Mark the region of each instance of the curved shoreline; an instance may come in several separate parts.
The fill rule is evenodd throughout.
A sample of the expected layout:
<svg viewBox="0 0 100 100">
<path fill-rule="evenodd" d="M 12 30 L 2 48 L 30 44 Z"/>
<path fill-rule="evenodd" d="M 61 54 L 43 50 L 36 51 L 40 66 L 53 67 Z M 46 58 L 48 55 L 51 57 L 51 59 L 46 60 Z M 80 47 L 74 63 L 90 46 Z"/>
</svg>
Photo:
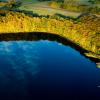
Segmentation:
<svg viewBox="0 0 100 100">
<path fill-rule="evenodd" d="M 89 59 L 95 63 L 96 63 L 96 64 L 99 69 L 100 65 L 100 59 L 94 57 L 88 56 L 87 57 L 86 52 L 88 55 L 89 52 L 83 48 L 82 48 L 69 40 L 63 37 L 56 34 L 47 33 L 41 32 L 28 32 L 24 33 L 23 32 L 19 33 L 15 33 L 17 34 L 13 33 L 10 33 L 0 34 L 0 42 L 5 41 L 9 42 L 10 41 L 35 41 L 44 40 L 55 41 L 59 43 L 61 43 L 66 46 L 69 45 L 70 47 L 75 49 L 76 50 L 82 55 L 88 59 Z"/>
<path fill-rule="evenodd" d="M 11 11 L 3 13 L 5 14 L 4 16 L 0 16 L 0 34 L 4 34 L 15 33 L 23 32 L 23 35 L 26 32 L 42 32 L 46 34 L 47 33 L 58 35 L 65 38 L 65 39 L 69 40 L 73 43 L 77 45 L 85 50 L 94 55 L 86 54 L 86 55 L 91 57 L 100 59 L 100 28 L 99 24 L 100 22 L 100 18 L 99 18 L 94 15 L 84 15 L 79 17 L 75 20 L 71 19 L 62 18 L 62 16 L 45 16 L 43 17 L 39 16 L 35 17 L 33 16 L 29 16 L 23 13 L 18 12 L 14 12 Z"/>
</svg>

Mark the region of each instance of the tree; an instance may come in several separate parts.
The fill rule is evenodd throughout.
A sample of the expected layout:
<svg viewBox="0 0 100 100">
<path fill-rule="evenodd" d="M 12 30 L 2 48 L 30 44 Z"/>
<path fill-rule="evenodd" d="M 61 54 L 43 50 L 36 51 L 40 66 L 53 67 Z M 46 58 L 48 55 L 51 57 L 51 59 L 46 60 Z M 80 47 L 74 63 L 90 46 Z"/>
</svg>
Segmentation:
<svg viewBox="0 0 100 100">
<path fill-rule="evenodd" d="M 21 6 L 22 4 L 22 2 L 20 1 L 12 0 L 8 0 L 8 4 L 7 5 L 8 9 L 11 9 L 9 10 L 15 9 Z"/>
<path fill-rule="evenodd" d="M 100 0 L 89 0 L 88 2 L 92 3 L 90 4 L 95 4 L 100 3 Z"/>
</svg>

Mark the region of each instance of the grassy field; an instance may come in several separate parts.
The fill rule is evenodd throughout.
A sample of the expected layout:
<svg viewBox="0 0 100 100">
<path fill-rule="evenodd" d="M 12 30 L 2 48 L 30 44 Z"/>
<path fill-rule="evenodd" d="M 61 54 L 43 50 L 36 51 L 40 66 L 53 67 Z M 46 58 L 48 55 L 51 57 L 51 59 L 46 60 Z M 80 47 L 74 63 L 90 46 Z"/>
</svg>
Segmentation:
<svg viewBox="0 0 100 100">
<path fill-rule="evenodd" d="M 40 15 L 53 15 L 57 13 L 67 16 L 70 16 L 75 18 L 79 16 L 79 15 L 83 13 L 84 12 L 79 12 L 71 11 L 68 9 L 69 10 L 65 9 L 58 8 L 54 8 L 50 6 L 49 5 L 50 1 L 39 2 L 38 0 L 20 0 L 22 3 L 22 7 L 21 5 L 20 10 L 24 10 L 31 11 L 34 13 L 36 13 Z M 84 4 L 88 5 L 88 1 L 87 3 L 88 0 L 75 0 L 79 2 L 79 4 Z M 99 3 L 98 6 L 100 5 Z"/>
<path fill-rule="evenodd" d="M 80 15 L 80 13 L 76 13 L 76 12 L 69 12 L 69 11 L 66 11 L 61 9 L 55 9 L 48 6 L 48 2 L 46 1 L 46 2 L 39 2 L 35 0 L 35 1 L 34 0 L 33 1 L 32 0 L 30 0 L 30 2 L 28 0 L 25 0 L 25 2 L 23 3 L 23 5 L 20 7 L 21 10 L 33 11 L 33 13 L 38 13 L 39 15 L 53 15 L 57 13 L 61 14 L 66 16 L 73 16 L 73 17 L 76 17 Z M 25 2 L 27 2 L 25 3 Z M 31 2 L 31 3 L 30 3 Z"/>
<path fill-rule="evenodd" d="M 72 10 L 72 12 L 70 9 L 66 10 L 68 9 L 63 9 L 49 6 L 50 2 L 51 1 L 38 2 L 40 1 L 34 0 L 22 0 L 23 4 L 20 8 L 21 10 L 25 10 L 32 11 L 35 13 L 38 13 L 40 15 L 53 15 L 57 13 L 61 14 L 66 16 L 77 17 L 81 14 L 84 12 L 77 12 Z M 88 0 L 75 0 L 78 1 L 79 4 L 84 5 L 89 5 L 89 4 Z M 95 4 L 99 7 L 100 7 L 100 4 Z M 70 8 L 72 8 L 71 6 Z"/>
</svg>

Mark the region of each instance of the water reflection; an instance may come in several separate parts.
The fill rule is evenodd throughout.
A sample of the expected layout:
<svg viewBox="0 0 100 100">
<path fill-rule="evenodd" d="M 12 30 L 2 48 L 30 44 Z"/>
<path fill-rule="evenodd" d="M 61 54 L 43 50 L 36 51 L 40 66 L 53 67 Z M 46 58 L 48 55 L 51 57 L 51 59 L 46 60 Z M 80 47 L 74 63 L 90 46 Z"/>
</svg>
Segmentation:
<svg viewBox="0 0 100 100">
<path fill-rule="evenodd" d="M 26 43 L 25 41 L 21 42 L 22 41 L 17 42 L 11 41 L 13 42 L 0 42 L 0 93 L 4 95 L 6 94 L 4 93 L 8 93 L 6 95 L 10 93 L 10 95 L 16 92 L 15 91 L 19 92 L 17 93 L 19 94 L 25 92 L 26 88 L 25 90 L 27 83 L 28 85 L 27 81 L 28 83 L 30 78 L 31 78 L 31 76 L 33 81 L 36 77 L 34 76 L 38 73 L 39 69 L 38 67 L 39 61 L 39 55 L 38 50 L 39 46 L 38 48 L 33 42 L 30 42 Z M 31 55 L 32 54 L 34 55 Z"/>
<path fill-rule="evenodd" d="M 100 89 L 99 90 L 100 82 L 100 70 L 96 68 L 96 63 L 91 60 L 86 58 L 77 51 L 75 49 L 79 50 L 83 54 L 85 51 L 74 45 L 69 41 L 59 38 L 61 37 L 55 38 L 55 35 L 50 36 L 46 35 L 45 36 L 41 34 L 40 36 L 39 34 L 33 35 L 31 32 L 29 36 L 27 35 L 29 34 L 21 35 L 21 38 L 18 33 L 17 35 L 9 36 L 3 35 L 0 40 L 8 40 L 0 42 L 0 98 L 4 98 L 6 100 L 9 98 L 9 100 L 22 100 L 20 99 L 29 100 L 42 100 L 40 99 L 47 100 L 82 100 L 91 99 L 97 100 L 100 96 L 99 97 Z M 34 40 L 39 40 L 37 41 L 32 41 Z M 23 40 L 24 41 L 19 41 L 19 40 Z M 17 39 L 16 37 L 18 35 Z M 15 38 L 12 37 L 14 36 Z M 43 37 L 41 38 L 38 37 Z M 13 40 L 18 40 L 16 41 Z M 65 45 L 62 44 L 67 44 Z M 68 45 L 71 44 L 70 46 Z"/>
<path fill-rule="evenodd" d="M 0 41 L 16 41 L 14 40 L 18 41 L 21 40 L 25 41 L 23 40 L 28 41 L 34 41 L 43 40 L 56 41 L 60 43 L 65 45 L 69 45 L 73 48 L 78 51 L 84 56 L 87 58 L 88 58 L 92 61 L 96 63 L 99 69 L 100 63 L 100 59 L 88 57 L 84 54 L 89 52 L 79 46 L 75 44 L 74 44 L 70 41 L 66 39 L 55 34 L 46 33 L 40 32 L 31 32 L 29 33 L 6 33 L 0 34 Z"/>
</svg>

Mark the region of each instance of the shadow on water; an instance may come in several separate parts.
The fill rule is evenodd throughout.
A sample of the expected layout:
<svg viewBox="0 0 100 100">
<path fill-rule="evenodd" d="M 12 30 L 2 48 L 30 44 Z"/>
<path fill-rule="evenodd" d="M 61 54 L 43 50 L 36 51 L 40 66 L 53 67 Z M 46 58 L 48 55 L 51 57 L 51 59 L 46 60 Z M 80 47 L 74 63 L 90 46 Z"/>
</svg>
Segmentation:
<svg viewBox="0 0 100 100">
<path fill-rule="evenodd" d="M 36 41 L 43 40 L 56 41 L 63 44 L 64 45 L 68 45 L 76 50 L 80 52 L 80 54 L 81 54 L 92 61 L 96 63 L 100 62 L 99 61 L 99 59 L 95 58 L 93 58 L 85 56 L 84 52 L 85 53 L 89 52 L 88 51 L 75 44 L 69 40 L 65 39 L 65 38 L 58 35 L 49 33 L 41 32 L 23 32 L 19 33 L 6 33 L 0 34 L 0 41 L 21 41 L 19 40 L 24 41 Z"/>
<path fill-rule="evenodd" d="M 88 62 L 88 60 L 85 65 L 83 59 L 80 60 L 80 56 L 78 60 L 75 55 L 75 58 L 74 55 L 69 57 L 66 62 L 66 60 L 65 53 L 61 57 L 62 53 L 58 56 L 59 50 L 57 49 L 54 50 L 58 50 L 58 52 L 56 55 L 57 57 L 60 56 L 56 62 L 56 57 L 52 56 L 54 57 L 54 59 L 50 59 L 53 57 L 51 56 L 49 60 L 51 60 L 49 63 L 46 57 L 52 54 L 54 55 L 55 52 L 48 55 L 49 54 L 45 55 L 43 54 L 50 52 L 52 48 L 48 49 L 50 50 L 46 52 L 45 51 L 44 49 L 39 49 L 39 51 L 43 50 L 44 53 L 43 53 L 39 56 L 34 55 L 34 53 L 38 54 L 39 52 L 40 51 L 35 52 L 27 52 L 26 48 L 24 52 L 23 50 L 19 53 L 15 51 L 20 51 L 21 48 L 17 45 L 10 45 L 10 47 L 14 46 L 12 47 L 14 48 L 8 48 L 13 50 L 10 51 L 12 52 L 6 52 L 5 56 L 8 53 L 7 57 L 4 61 L 2 66 L 2 57 L 5 57 L 1 55 L 0 72 L 0 78 L 1 82 L 0 87 L 0 98 L 7 98 L 7 99 L 1 99 L 3 100 L 7 100 L 10 98 L 9 100 L 33 100 L 40 100 L 43 98 L 44 100 L 68 100 L 67 99 L 64 98 L 71 98 L 69 100 L 85 100 L 88 96 L 88 98 L 92 98 L 91 95 L 94 97 L 98 97 L 99 93 L 100 93 L 98 88 L 96 86 L 100 87 L 99 86 L 100 79 L 99 76 L 100 71 L 98 69 L 94 70 L 94 64 L 87 63 Z M 0 41 L 7 41 L 11 42 L 16 41 L 35 41 L 43 40 L 56 41 L 66 46 L 69 46 L 80 52 L 81 54 L 85 56 L 83 53 L 88 52 L 77 45 L 76 45 L 70 41 L 64 38 L 57 35 L 54 35 L 50 33 L 32 32 L 31 33 L 27 32 L 28 33 L 6 33 L 0 34 Z M 39 44 L 37 44 L 34 46 L 33 42 L 27 44 L 29 49 L 28 51 L 33 50 L 31 51 L 35 51 L 35 46 Z M 13 66 L 8 65 L 9 63 L 5 67 L 6 63 L 7 58 L 7 62 L 12 62 L 12 58 L 14 63 Z M 98 62 L 98 59 L 95 59 L 87 58 L 94 62 Z M 29 60 L 30 64 L 25 63 L 23 66 L 22 62 L 23 63 Z M 63 61 L 65 62 L 58 60 L 62 58 L 65 57 L 65 58 L 61 60 L 65 60 Z M 34 60 L 38 58 L 37 57 L 41 59 L 40 63 L 39 60 Z M 2 52 L 4 49 L 0 51 L 2 55 L 4 53 Z M 34 72 L 37 72 L 37 74 L 30 74 Z M 71 64 L 74 59 L 75 61 L 75 63 Z M 19 43 L 21 47 L 22 45 L 24 45 Z M 6 81 L 2 82 L 2 79 Z M 55 63 L 58 61 L 60 63 Z M 78 98 L 82 98 L 83 99 L 78 99 Z M 56 48 L 54 44 L 53 47 L 55 47 Z M 32 46 L 31 50 L 30 46 Z M 6 44 L 4 47 L 7 46 Z M 42 44 L 38 43 L 40 44 L 39 46 Z M 74 58 L 73 59 L 69 59 L 72 58 Z M 70 62 L 70 64 L 67 63 Z M 36 67 L 32 67 L 35 66 L 36 65 Z M 89 67 L 93 66 L 92 67 L 92 68 Z M 69 51 L 72 52 L 74 51 Z M 96 100 L 98 99 L 93 99 Z"/>
</svg>

